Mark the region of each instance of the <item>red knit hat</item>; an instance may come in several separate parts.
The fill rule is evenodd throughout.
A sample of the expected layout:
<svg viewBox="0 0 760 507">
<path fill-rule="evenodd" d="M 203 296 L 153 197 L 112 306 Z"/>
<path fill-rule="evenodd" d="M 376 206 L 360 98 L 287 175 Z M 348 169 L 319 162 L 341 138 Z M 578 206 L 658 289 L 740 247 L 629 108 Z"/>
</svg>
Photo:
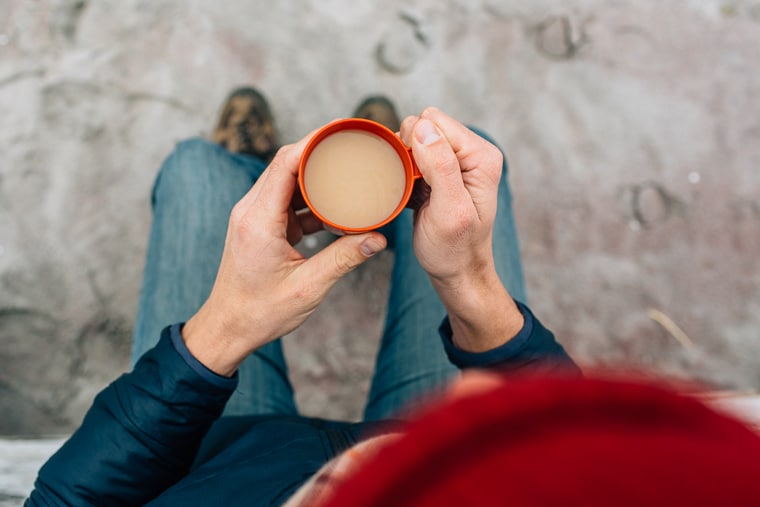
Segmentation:
<svg viewBox="0 0 760 507">
<path fill-rule="evenodd" d="M 652 505 L 725 506 L 760 505 L 760 438 L 740 422 L 715 412 L 694 399 L 651 386 L 607 380 L 546 378 L 506 381 L 498 388 L 437 406 L 409 425 L 404 438 L 380 451 L 378 455 L 337 488 L 328 505 L 338 507 L 543 506 L 633 506 Z"/>
</svg>

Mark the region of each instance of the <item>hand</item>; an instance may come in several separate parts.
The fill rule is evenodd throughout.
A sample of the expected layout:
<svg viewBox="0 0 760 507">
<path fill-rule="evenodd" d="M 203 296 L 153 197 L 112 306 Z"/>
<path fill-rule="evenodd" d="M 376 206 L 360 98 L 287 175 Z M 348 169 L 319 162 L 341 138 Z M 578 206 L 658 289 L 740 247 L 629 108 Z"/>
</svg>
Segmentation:
<svg viewBox="0 0 760 507">
<path fill-rule="evenodd" d="M 492 263 L 491 240 L 494 220 L 496 215 L 498 187 L 502 169 L 502 154 L 496 147 L 437 109 L 428 108 L 419 115 L 406 118 L 402 124 L 400 134 L 403 141 L 412 147 L 414 158 L 432 192 L 417 210 L 414 237 L 415 253 L 422 266 L 431 277 L 444 282 L 481 271 Z"/>
<path fill-rule="evenodd" d="M 420 115 L 406 118 L 402 123 L 400 134 L 403 141 L 412 148 L 414 157 L 425 181 L 430 187 L 429 197 L 416 210 L 414 232 L 414 249 L 418 260 L 431 279 L 448 312 L 454 333 L 455 343 L 462 348 L 475 352 L 492 349 L 511 338 L 522 328 L 523 318 L 496 273 L 492 249 L 493 226 L 497 209 L 498 186 L 502 170 L 503 156 L 496 147 L 444 113 L 434 108 L 427 108 Z"/>
<path fill-rule="evenodd" d="M 224 251 L 215 283 L 209 297 L 197 314 L 190 319 L 183 329 L 183 337 L 190 352 L 207 367 L 219 374 L 230 376 L 247 356 L 259 347 L 297 328 L 316 308 L 336 281 L 387 246 L 385 238 L 377 232 L 341 237 L 310 259 L 305 258 L 292 246 L 304 235 L 320 230 L 322 225 L 309 211 L 296 213 L 293 204 L 299 209 L 304 207 L 296 191 L 297 169 L 300 156 L 313 132 L 296 144 L 283 147 L 253 187 L 236 205 L 231 213 Z"/>
</svg>

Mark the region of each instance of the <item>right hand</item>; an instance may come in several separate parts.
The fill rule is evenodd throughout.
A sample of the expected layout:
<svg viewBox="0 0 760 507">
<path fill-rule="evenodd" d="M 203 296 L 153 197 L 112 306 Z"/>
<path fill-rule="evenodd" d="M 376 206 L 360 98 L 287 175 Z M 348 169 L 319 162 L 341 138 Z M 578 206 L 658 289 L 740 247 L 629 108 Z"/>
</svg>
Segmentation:
<svg viewBox="0 0 760 507">
<path fill-rule="evenodd" d="M 412 148 L 414 159 L 430 189 L 429 195 L 416 211 L 414 230 L 414 249 L 418 260 L 428 275 L 447 311 L 453 332 L 453 340 L 458 347 L 471 352 L 482 352 L 498 347 L 515 336 L 524 324 L 523 316 L 503 285 L 496 271 L 493 253 L 493 228 L 497 210 L 498 188 L 502 170 L 503 157 L 499 149 L 457 121 L 435 108 L 427 108 L 418 116 L 407 117 L 401 125 L 400 138 Z"/>
<path fill-rule="evenodd" d="M 430 196 L 417 210 L 414 233 L 414 246 L 416 255 L 423 268 L 433 279 L 444 283 L 493 268 L 492 233 L 497 207 L 498 186 L 502 170 L 503 157 L 499 149 L 457 121 L 435 108 L 427 108 L 418 116 L 411 116 L 405 119 L 400 130 L 401 139 L 412 148 L 414 157 L 425 181 L 431 188 Z"/>
</svg>

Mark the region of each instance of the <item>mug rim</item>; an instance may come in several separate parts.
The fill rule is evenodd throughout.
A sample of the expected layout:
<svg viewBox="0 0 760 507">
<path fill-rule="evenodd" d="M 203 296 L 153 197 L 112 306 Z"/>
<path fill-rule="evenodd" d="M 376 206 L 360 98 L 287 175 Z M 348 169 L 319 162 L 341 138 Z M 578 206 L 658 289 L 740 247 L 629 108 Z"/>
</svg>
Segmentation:
<svg viewBox="0 0 760 507">
<path fill-rule="evenodd" d="M 362 233 L 378 229 L 389 223 L 401 213 L 411 197 L 415 180 L 415 170 L 410 150 L 395 133 L 380 123 L 371 120 L 360 118 L 346 118 L 333 121 L 325 125 L 317 131 L 307 144 L 299 160 L 298 179 L 299 188 L 307 206 L 317 218 L 327 226 L 345 233 Z M 309 157 L 318 144 L 328 137 L 337 132 L 356 130 L 367 132 L 378 136 L 392 146 L 401 160 L 405 175 L 405 183 L 404 192 L 398 205 L 388 217 L 376 224 L 365 227 L 351 227 L 343 226 L 325 218 L 312 204 L 305 189 L 304 176 L 306 164 Z"/>
</svg>

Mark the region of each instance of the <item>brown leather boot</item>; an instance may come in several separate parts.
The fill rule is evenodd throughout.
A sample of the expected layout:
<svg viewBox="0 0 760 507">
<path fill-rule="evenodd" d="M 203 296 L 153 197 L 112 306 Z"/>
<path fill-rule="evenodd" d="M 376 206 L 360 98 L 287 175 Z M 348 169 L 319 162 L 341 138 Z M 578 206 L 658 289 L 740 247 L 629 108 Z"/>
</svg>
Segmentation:
<svg viewBox="0 0 760 507">
<path fill-rule="evenodd" d="M 394 132 L 398 132 L 400 128 L 400 120 L 393 104 L 386 96 L 371 96 L 366 98 L 358 105 L 353 114 L 353 117 L 372 120 L 382 124 Z"/>
<path fill-rule="evenodd" d="M 226 100 L 213 135 L 213 140 L 231 152 L 252 155 L 267 161 L 271 160 L 279 147 L 278 137 L 272 113 L 266 100 L 262 94 L 254 88 L 245 87 L 234 90 Z"/>
</svg>

